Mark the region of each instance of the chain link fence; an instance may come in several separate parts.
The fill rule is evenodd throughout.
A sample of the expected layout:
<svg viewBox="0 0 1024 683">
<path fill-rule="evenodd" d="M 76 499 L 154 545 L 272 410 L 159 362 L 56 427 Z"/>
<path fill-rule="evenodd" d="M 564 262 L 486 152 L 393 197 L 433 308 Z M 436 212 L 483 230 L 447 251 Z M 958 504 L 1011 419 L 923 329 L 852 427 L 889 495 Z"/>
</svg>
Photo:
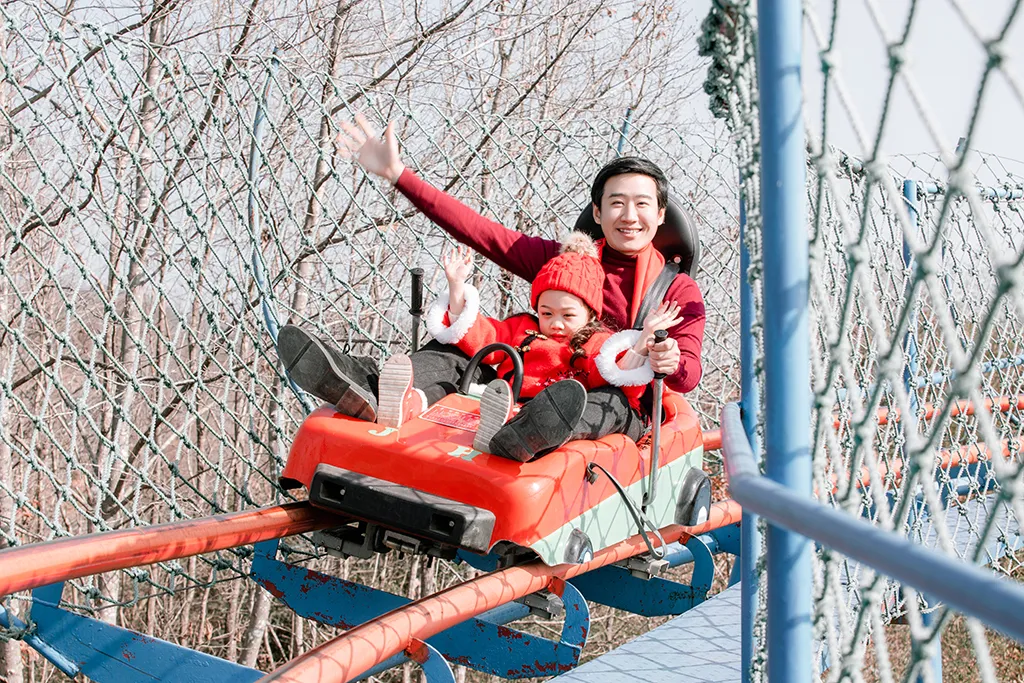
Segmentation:
<svg viewBox="0 0 1024 683">
<path fill-rule="evenodd" d="M 1019 123 L 1024 103 L 1019 82 L 1001 42 L 1018 21 L 1019 2 L 998 15 L 992 35 L 980 30 L 972 7 L 951 2 L 955 18 L 980 45 L 982 78 L 969 95 L 974 97 L 966 135 L 954 146 L 940 133 L 937 118 L 911 64 L 911 41 L 928 14 L 919 2 L 897 10 L 868 3 L 869 27 L 880 35 L 857 38 L 858 45 L 877 39 L 888 58 L 887 86 L 878 118 L 865 125 L 862 112 L 872 105 L 857 98 L 849 83 L 862 84 L 871 61 L 862 55 L 845 64 L 837 37 L 847 33 L 848 3 L 804 3 L 805 37 L 817 58 L 804 81 L 808 154 L 807 189 L 811 321 L 815 495 L 821 501 L 917 542 L 1020 579 L 1020 523 L 1024 510 L 1020 488 L 1023 391 L 1021 369 L 1021 267 L 1024 232 L 1021 163 L 973 150 L 983 104 L 1000 107 Z M 933 680 L 928 664 L 955 616 L 942 607 L 824 547 L 815 557 L 814 622 L 825 680 Z M 734 137 L 747 211 L 752 267 L 747 274 L 758 299 L 754 332 L 760 345 L 761 215 L 759 177 L 756 13 L 752 2 L 716 2 L 704 26 L 702 50 L 713 62 L 706 85 L 715 113 L 728 121 Z M 958 680 L 977 675 L 987 681 L 1014 675 L 1014 656 L 995 660 L 982 624 L 967 618 L 962 646 L 974 659 L 944 673 Z M 939 154 L 885 154 L 907 130 L 923 131 Z M 755 681 L 766 677 L 763 589 L 751 673 Z M 997 100 L 984 86 L 996 74 L 1010 84 L 1010 97 Z M 832 146 L 847 127 L 861 156 L 856 158 Z M 896 93 L 910 97 L 916 119 L 896 119 Z M 913 641 L 909 644 L 891 625 L 909 623 Z M 886 21 L 903 9 L 895 34 Z M 761 381 L 770 368 L 756 367 Z"/>
<path fill-rule="evenodd" d="M 445 284 L 439 261 L 448 239 L 392 190 L 342 158 L 335 140 L 338 122 L 363 111 L 377 126 L 394 120 L 405 162 L 430 181 L 512 229 L 555 238 L 565 237 L 587 200 L 595 170 L 618 153 L 646 155 L 667 170 L 674 194 L 696 219 L 703 243 L 699 281 L 708 304 L 704 381 L 691 397 L 711 428 L 722 402 L 737 397 L 737 257 L 736 172 L 718 123 L 678 121 L 682 105 L 693 96 L 694 55 L 676 54 L 674 25 L 656 3 L 619 17 L 599 3 L 570 2 L 510 18 L 508 7 L 469 2 L 393 17 L 385 52 L 373 53 L 376 10 L 318 6 L 307 29 L 250 11 L 203 32 L 182 5 L 144 15 L 137 22 L 64 15 L 30 3 L 1 5 L 0 160 L 0 537 L 7 546 L 269 505 L 287 500 L 276 484 L 293 433 L 312 404 L 280 374 L 273 342 L 279 324 L 297 322 L 337 341 L 344 350 L 383 359 L 410 346 L 409 270 L 423 266 L 429 296 Z M 199 591 L 206 606 L 212 586 L 245 575 L 248 550 L 82 580 L 64 594 L 66 602 L 113 621 L 118 610 L 165 594 L 169 605 Z M 504 315 L 528 308 L 528 285 L 482 262 L 478 271 L 487 314 Z M 605 80 L 624 65 L 661 94 L 651 105 L 629 87 L 583 102 L 574 89 L 581 72 Z M 239 618 L 208 608 L 200 619 L 234 632 Z M 338 569 L 379 583 L 387 573 L 386 564 Z M 496 46 L 482 38 L 496 21 L 509 40 Z M 611 37 L 633 41 L 624 56 L 602 44 Z M 299 541 L 290 549 L 307 558 L 314 550 Z M 420 21 L 404 43 L 393 34 Z M 678 69 L 665 70 L 657 60 L 681 59 Z M 141 624 L 159 622 L 141 605 Z M 223 589 L 237 602 L 236 581 Z"/>
</svg>

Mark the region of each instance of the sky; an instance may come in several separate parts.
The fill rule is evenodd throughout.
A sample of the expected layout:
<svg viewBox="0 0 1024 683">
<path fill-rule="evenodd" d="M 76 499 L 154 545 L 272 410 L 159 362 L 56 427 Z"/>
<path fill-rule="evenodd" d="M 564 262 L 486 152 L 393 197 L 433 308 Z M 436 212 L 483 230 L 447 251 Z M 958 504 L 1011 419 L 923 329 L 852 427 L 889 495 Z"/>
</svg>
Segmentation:
<svg viewBox="0 0 1024 683">
<path fill-rule="evenodd" d="M 906 51 L 906 68 L 939 134 L 938 141 L 930 134 L 903 81 L 896 85 L 882 140 L 882 148 L 888 156 L 936 153 L 941 145 L 952 151 L 967 130 L 987 58 L 983 44 L 974 37 L 957 10 L 958 5 L 976 27 L 983 41 L 997 37 L 1009 15 L 1013 0 L 918 0 Z M 831 95 L 828 116 L 829 136 L 832 143 L 856 157 L 866 157 L 875 143 L 889 73 L 887 43 L 897 42 L 903 31 L 911 1 L 903 0 L 809 0 L 823 38 L 827 42 L 834 4 L 839 4 L 839 19 L 834 53 L 840 77 L 855 108 L 866 142 L 860 143 L 851 118 Z M 994 175 L 1011 175 L 1024 181 L 1024 104 L 1017 99 L 1002 73 L 994 73 L 986 88 L 971 149 L 1000 156 L 1000 161 L 985 155 L 972 155 L 968 160 L 973 170 Z M 812 130 L 820 135 L 822 74 L 819 54 L 825 45 L 819 45 L 806 21 L 803 39 L 805 108 Z M 1018 13 L 1003 43 L 1004 63 L 1024 92 L 1024 8 Z M 695 14 L 702 19 L 711 4 L 706 0 L 690 0 Z M 878 12 L 886 40 L 868 10 L 873 6 Z M 895 166 L 908 160 L 896 159 Z"/>
</svg>

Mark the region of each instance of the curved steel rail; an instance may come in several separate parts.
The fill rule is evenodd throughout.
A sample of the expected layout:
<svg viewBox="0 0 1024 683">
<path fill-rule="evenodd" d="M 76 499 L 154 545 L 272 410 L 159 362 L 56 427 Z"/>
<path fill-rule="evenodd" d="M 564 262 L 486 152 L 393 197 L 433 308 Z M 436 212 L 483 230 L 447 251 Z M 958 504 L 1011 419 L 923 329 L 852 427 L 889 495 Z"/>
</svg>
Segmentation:
<svg viewBox="0 0 1024 683">
<path fill-rule="evenodd" d="M 162 562 L 327 528 L 338 525 L 338 514 L 316 509 L 305 501 L 253 510 L 137 528 L 101 532 L 0 550 L 0 597 L 54 583 L 105 572 Z M 720 431 L 716 430 L 704 434 L 704 450 L 716 450 L 721 447 Z"/>
<path fill-rule="evenodd" d="M 996 412 L 1005 413 L 1014 410 L 1024 410 L 1024 394 L 1015 396 L 1001 396 L 983 400 L 983 411 L 989 413 Z M 950 408 L 949 417 L 972 416 L 977 412 L 973 401 L 966 399 L 961 399 L 954 402 Z M 882 407 L 877 410 L 878 424 L 883 425 L 901 420 L 901 414 L 899 409 L 891 409 Z M 937 409 L 933 404 L 925 403 L 921 420 L 931 420 L 936 414 L 941 413 L 941 406 Z M 834 426 L 839 427 L 838 419 Z"/>
<path fill-rule="evenodd" d="M 137 528 L 104 532 L 0 550 L 0 597 L 50 584 L 100 573 L 186 557 L 337 526 L 340 518 L 335 514 L 316 509 L 307 502 L 299 502 L 253 510 Z"/>
<path fill-rule="evenodd" d="M 412 654 L 423 641 L 456 624 L 539 590 L 548 589 L 559 595 L 565 580 L 647 551 L 643 537 L 638 535 L 596 553 L 594 559 L 584 564 L 549 567 L 540 562 L 504 569 L 460 584 L 402 607 L 359 626 L 295 659 L 261 679 L 259 683 L 280 682 L 295 683 L 313 681 L 348 681 L 403 650 Z M 674 525 L 661 530 L 665 540 L 670 543 L 684 537 L 694 536 L 741 521 L 740 505 L 730 500 L 713 504 L 709 521 L 699 526 L 690 528 Z"/>
</svg>

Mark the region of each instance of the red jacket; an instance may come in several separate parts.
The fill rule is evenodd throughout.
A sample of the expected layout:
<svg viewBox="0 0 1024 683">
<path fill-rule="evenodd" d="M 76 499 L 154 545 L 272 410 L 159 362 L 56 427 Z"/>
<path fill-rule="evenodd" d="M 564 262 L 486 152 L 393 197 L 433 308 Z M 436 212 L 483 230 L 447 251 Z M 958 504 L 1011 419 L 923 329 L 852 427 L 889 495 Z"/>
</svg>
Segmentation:
<svg viewBox="0 0 1024 683">
<path fill-rule="evenodd" d="M 444 294 L 432 304 L 426 315 L 426 327 L 434 338 L 443 343 L 454 344 L 471 356 L 490 343 L 501 342 L 519 349 L 523 362 L 523 380 L 520 399 L 532 398 L 545 387 L 560 380 L 575 379 L 581 382 L 588 390 L 609 384 L 620 387 L 635 409 L 639 409 L 639 400 L 646 386 L 654 378 L 648 362 L 638 368 L 624 370 L 615 363 L 619 357 L 635 344 L 640 335 L 640 331 L 626 330 L 614 334 L 604 331 L 595 333 L 584 345 L 585 357 L 579 358 L 570 366 L 572 351 L 567 340 L 556 340 L 540 335 L 537 317 L 523 313 L 502 321 L 479 314 L 479 294 L 472 285 L 466 285 L 466 304 L 462 313 L 453 323 L 448 312 L 448 294 Z M 495 352 L 481 361 L 486 364 L 498 364 L 498 375 L 511 381 L 514 366 L 505 353 Z M 522 344 L 532 336 L 536 336 L 527 345 Z"/>
<path fill-rule="evenodd" d="M 561 242 L 526 235 L 485 218 L 464 204 L 425 182 L 406 168 L 395 187 L 432 221 L 460 242 L 471 247 L 499 266 L 530 282 L 546 262 L 559 253 Z M 676 340 L 680 351 L 680 364 L 676 372 L 666 378 L 667 385 L 679 392 L 689 392 L 697 386 L 702 374 L 701 351 L 705 322 L 705 308 L 702 296 L 695 282 L 688 275 L 678 274 L 669 288 L 664 299 L 680 303 L 683 321 L 669 330 L 669 334 Z M 606 274 L 604 286 L 604 315 L 616 328 L 625 329 L 632 327 L 630 312 L 636 273 L 636 259 L 628 257 L 610 248 L 603 248 L 601 255 L 602 265 Z"/>
</svg>

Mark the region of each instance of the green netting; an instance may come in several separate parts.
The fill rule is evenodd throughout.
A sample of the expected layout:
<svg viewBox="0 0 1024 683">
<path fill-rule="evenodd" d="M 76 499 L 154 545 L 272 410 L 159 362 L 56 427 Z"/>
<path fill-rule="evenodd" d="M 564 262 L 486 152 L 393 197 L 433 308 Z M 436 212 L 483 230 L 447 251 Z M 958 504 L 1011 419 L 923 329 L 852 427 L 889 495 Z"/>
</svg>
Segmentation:
<svg viewBox="0 0 1024 683">
<path fill-rule="evenodd" d="M 844 53 L 837 40 L 854 3 L 804 3 L 806 34 L 820 77 L 804 79 L 808 158 L 807 189 L 810 253 L 815 491 L 818 499 L 916 541 L 1019 579 L 1021 575 L 1020 528 L 1024 505 L 1021 489 L 1023 380 L 1021 263 L 1024 256 L 1021 164 L 972 149 L 983 109 L 997 107 L 1019 127 L 1024 103 L 1020 82 L 1004 52 L 1021 3 L 1001 9 L 991 33 L 980 30 L 967 4 L 952 2 L 956 19 L 979 44 L 978 79 L 963 96 L 973 103 L 963 139 L 945 137 L 930 101 L 941 94 L 920 89 L 910 49 L 928 8 L 916 1 L 896 10 L 865 3 L 890 73 L 879 119 L 865 126 L 862 118 L 872 105 L 851 94 L 848 81 L 862 79 L 872 60 L 860 52 L 873 42 L 863 35 Z M 816 554 L 815 629 L 826 680 L 912 680 L 933 675 L 926 664 L 955 616 L 892 581 L 823 548 Z M 704 50 L 714 61 L 707 84 L 713 108 L 733 129 L 751 235 L 748 241 L 754 263 L 747 278 L 760 291 L 758 192 L 775 190 L 759 187 L 757 144 L 756 16 L 751 2 L 717 2 L 704 26 Z M 967 618 L 968 643 L 960 643 L 976 660 L 945 675 L 996 680 L 1014 663 L 992 659 L 983 625 Z M 938 154 L 887 153 L 907 130 L 925 130 Z M 763 620 L 758 620 L 752 678 L 765 678 Z M 913 102 L 912 120 L 896 120 L 894 102 L 902 96 Z M 851 129 L 855 148 L 836 150 L 834 140 Z M 892 643 L 906 635 L 891 625 L 909 622 L 913 645 Z M 1008 86 L 1002 97 L 991 93 L 996 74 Z M 886 32 L 886 20 L 899 13 L 899 32 Z M 935 619 L 926 624 L 923 609 Z"/>
<path fill-rule="evenodd" d="M 444 282 L 438 263 L 446 239 L 403 199 L 338 156 L 335 121 L 362 110 L 377 124 L 394 119 L 407 163 L 436 184 L 512 228 L 553 237 L 566 235 L 587 198 L 594 171 L 619 151 L 649 156 L 666 168 L 676 195 L 696 219 L 703 240 L 699 281 L 709 307 L 704 380 L 691 397 L 712 428 L 721 403 L 738 395 L 736 170 L 719 125 L 680 117 L 693 92 L 694 61 L 677 38 L 684 19 L 665 7 L 609 8 L 600 3 L 565 2 L 528 12 L 476 1 L 415 11 L 403 4 L 254 10 L 176 6 L 129 19 L 26 3 L 0 5 L 0 441 L 0 538 L 8 546 L 267 505 L 287 499 L 275 484 L 292 435 L 311 402 L 283 381 L 271 340 L 276 323 L 298 322 L 338 341 L 343 349 L 381 359 L 410 345 L 409 268 L 422 265 L 431 294 Z M 87 610 L 126 605 L 163 593 L 210 596 L 210 586 L 245 574 L 247 550 L 79 581 L 64 599 Z M 480 269 L 486 310 L 501 315 L 527 307 L 526 286 L 489 265 Z M 578 98 L 578 78 L 588 73 L 601 92 L 590 98 Z M 345 566 L 344 571 L 380 577 L 379 570 Z"/>
</svg>

